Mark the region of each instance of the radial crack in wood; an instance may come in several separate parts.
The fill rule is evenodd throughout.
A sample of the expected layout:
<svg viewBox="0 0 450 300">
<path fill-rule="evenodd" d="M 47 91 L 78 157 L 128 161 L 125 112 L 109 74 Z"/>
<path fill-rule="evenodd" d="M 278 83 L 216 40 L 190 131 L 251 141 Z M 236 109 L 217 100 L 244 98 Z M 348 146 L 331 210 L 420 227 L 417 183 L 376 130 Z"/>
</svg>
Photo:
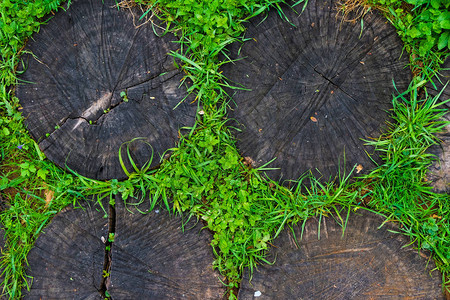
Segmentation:
<svg viewBox="0 0 450 300">
<path fill-rule="evenodd" d="M 199 224 L 192 219 L 187 222 L 181 218 L 170 215 L 163 209 L 156 209 L 143 215 L 130 205 L 131 214 L 120 201 L 116 206 L 117 219 L 115 241 L 112 250 L 111 286 L 107 289 L 113 298 L 123 299 L 222 299 L 226 293 L 226 288 L 221 282 L 219 273 L 213 270 L 212 265 L 214 258 L 210 244 L 213 236 Z M 147 203 L 138 207 L 146 211 Z"/>
<path fill-rule="evenodd" d="M 115 223 L 116 225 L 116 213 L 115 206 L 109 202 L 108 207 L 108 232 L 107 237 L 104 242 L 105 246 L 104 261 L 103 266 L 103 270 L 102 272 L 103 278 L 100 284 L 100 291 L 102 296 L 106 296 L 106 292 L 108 291 L 108 287 L 110 284 L 110 276 L 112 260 L 111 253 L 111 248 L 113 247 L 116 228 Z M 116 194 L 115 199 L 120 201 L 120 196 Z"/>
<path fill-rule="evenodd" d="M 442 276 L 435 268 L 432 258 L 427 257 L 427 253 L 422 250 L 420 255 L 412 246 L 404 247 L 410 243 L 408 237 L 391 232 L 401 230 L 389 222 L 379 229 L 385 218 L 370 212 L 360 210 L 356 213 L 351 213 L 344 234 L 336 216 L 322 218 L 319 225 L 319 219 L 311 219 L 306 222 L 303 232 L 301 224 L 293 226 L 293 231 L 285 229 L 274 242 L 274 246 L 270 251 L 268 261 L 273 261 L 274 265 L 262 265 L 256 268 L 250 283 L 248 270 L 245 271 L 238 297 L 243 300 L 250 299 L 393 299 L 444 299 L 441 283 Z"/>
<path fill-rule="evenodd" d="M 335 0 L 320 1 L 310 0 L 303 13 L 299 14 L 285 6 L 281 7 L 289 22 L 281 19 L 277 11 L 270 11 L 267 16 L 250 19 L 246 33 L 247 41 L 242 44 L 233 44 L 230 49 L 230 58 L 243 59 L 223 66 L 223 74 L 233 82 L 251 90 L 239 90 L 232 95 L 236 106 L 230 114 L 242 131 L 236 133 L 238 146 L 244 157 L 250 157 L 258 167 L 275 158 L 277 159 L 268 167 L 281 168 L 267 172 L 274 179 L 296 179 L 309 169 L 317 176 L 323 176 L 325 180 L 333 179 L 336 175 L 350 172 L 355 165 L 361 165 L 363 174 L 374 166 L 372 159 L 379 160 L 372 148 L 366 147 L 361 139 L 379 136 L 389 116 L 388 110 L 392 108 L 393 80 L 399 91 L 405 91 L 412 77 L 406 66 L 408 62 L 405 56 L 401 57 L 402 45 L 393 27 L 389 25 L 383 17 L 375 13 L 369 13 L 363 18 L 364 27 L 361 31 L 361 22 L 347 23 L 337 14 Z M 361 172 L 361 168 L 353 172 Z"/>
<path fill-rule="evenodd" d="M 169 33 L 159 37 L 155 34 L 151 23 L 137 27 L 133 26 L 133 14 L 140 16 L 141 12 L 136 9 L 117 9 L 115 1 L 74 0 L 66 12 L 59 12 L 33 36 L 26 48 L 35 55 L 23 55 L 26 69 L 20 77 L 22 83 L 17 86 L 16 94 L 20 101 L 29 131 L 47 157 L 63 168 L 67 166 L 85 176 L 98 179 L 126 178 L 119 161 L 117 152 L 123 143 L 142 136 L 151 148 L 144 143 L 136 144 L 130 149 L 131 155 L 137 166 L 142 168 L 154 151 L 153 167 L 157 165 L 162 154 L 178 141 L 180 127 L 194 125 L 196 105 L 189 105 L 189 99 L 174 108 L 186 95 L 185 87 L 179 85 L 184 75 L 175 67 L 174 59 L 167 54 L 176 49 L 175 37 Z M 131 169 L 131 164 L 125 160 L 127 168 Z"/>
</svg>

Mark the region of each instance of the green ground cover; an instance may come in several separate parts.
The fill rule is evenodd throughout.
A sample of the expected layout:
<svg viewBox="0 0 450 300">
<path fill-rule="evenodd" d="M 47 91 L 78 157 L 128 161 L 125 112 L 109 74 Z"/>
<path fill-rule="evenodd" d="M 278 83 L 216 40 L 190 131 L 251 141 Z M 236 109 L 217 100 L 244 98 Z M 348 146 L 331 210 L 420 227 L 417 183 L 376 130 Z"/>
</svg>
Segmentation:
<svg viewBox="0 0 450 300">
<path fill-rule="evenodd" d="M 351 210 L 370 209 L 400 223 L 403 232 L 416 242 L 418 250 L 426 249 L 431 251 L 444 280 L 449 280 L 450 268 L 450 196 L 433 193 L 426 180 L 426 170 L 435 158 L 425 151 L 438 141 L 434 136 L 446 124 L 438 120 L 444 113 L 435 97 L 419 98 L 418 92 L 430 78 L 450 52 L 449 3 L 443 0 L 386 0 L 348 1 L 341 6 L 343 13 L 357 9 L 363 14 L 369 9 L 380 9 L 397 29 L 405 44 L 405 52 L 410 55 L 411 67 L 415 75 L 410 90 L 393 98 L 393 121 L 389 130 L 378 139 L 370 141 L 384 156 L 383 163 L 369 174 L 356 180 L 348 180 L 344 173 L 338 181 L 323 184 L 315 180 L 302 191 L 298 187 L 289 189 L 276 182 L 262 178 L 263 167 L 253 170 L 239 154 L 225 119 L 229 98 L 224 89 L 230 86 L 218 69 L 224 62 L 219 60 L 219 54 L 226 56 L 225 46 L 242 39 L 246 20 L 270 9 L 277 9 L 283 18 L 280 6 L 283 0 L 162 0 L 152 1 L 136 0 L 143 5 L 148 5 L 148 14 L 156 13 L 179 38 L 180 51 L 170 54 L 177 58 L 188 79 L 194 83 L 188 89 L 195 94 L 202 111 L 188 135 L 182 136 L 171 157 L 157 170 L 140 169 L 127 170 L 128 180 L 95 181 L 61 170 L 48 160 L 27 133 L 20 110 L 18 99 L 14 97 L 14 87 L 17 83 L 16 70 L 24 43 L 50 17 L 49 13 L 66 8 L 59 0 L 3 0 L 0 4 L 0 46 L 1 50 L 0 75 L 1 80 L 0 97 L 0 194 L 7 204 L 0 214 L 1 223 L 5 229 L 6 246 L 2 254 L 1 265 L 4 269 L 3 293 L 11 299 L 19 299 L 26 284 L 26 256 L 42 229 L 56 213 L 69 204 L 90 195 L 112 196 L 120 192 L 126 203 L 133 204 L 135 195 L 150 200 L 153 205 L 161 203 L 177 212 L 185 212 L 202 219 L 214 233 L 212 248 L 216 257 L 214 265 L 224 276 L 232 299 L 239 284 L 243 268 L 266 262 L 264 258 L 271 242 L 283 228 L 303 222 L 309 217 L 326 215 L 330 212 L 339 212 L 344 227 Z M 294 8 L 300 12 L 307 1 L 299 1 Z M 121 157 L 128 158 L 126 144 L 121 149 Z"/>
</svg>

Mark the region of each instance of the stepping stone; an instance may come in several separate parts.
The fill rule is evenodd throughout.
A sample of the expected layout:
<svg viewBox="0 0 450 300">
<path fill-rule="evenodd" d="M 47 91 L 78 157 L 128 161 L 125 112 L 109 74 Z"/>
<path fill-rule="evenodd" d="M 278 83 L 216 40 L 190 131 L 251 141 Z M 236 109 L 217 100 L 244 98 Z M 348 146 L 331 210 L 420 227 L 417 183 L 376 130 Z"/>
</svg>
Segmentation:
<svg viewBox="0 0 450 300">
<path fill-rule="evenodd" d="M 163 209 L 151 211 L 146 214 L 141 214 L 135 209 L 129 207 L 131 213 L 124 208 L 121 201 L 117 206 L 117 212 L 116 235 L 112 250 L 111 286 L 108 290 L 114 299 L 222 299 L 226 293 L 226 288 L 219 280 L 224 280 L 218 273 L 213 271 L 213 262 L 214 258 L 211 246 L 212 234 L 206 229 L 202 229 L 202 223 L 197 223 L 192 219 L 187 223 L 179 217 L 171 216 Z M 184 229 L 181 227 L 184 222 Z"/>
<path fill-rule="evenodd" d="M 66 208 L 55 216 L 47 227 L 43 231 L 36 241 L 34 248 L 28 253 L 28 260 L 29 268 L 26 274 L 33 277 L 30 291 L 25 293 L 24 299 L 62 299 L 66 298 L 75 299 L 104 299 L 99 291 L 102 280 L 102 274 L 105 251 L 105 246 L 100 238 L 108 236 L 108 219 L 103 217 L 104 213 L 99 206 L 91 207 L 84 205 L 83 209 Z"/>
<path fill-rule="evenodd" d="M 450 194 L 450 125 L 447 125 L 442 132 L 436 136 L 442 141 L 440 145 L 433 146 L 429 149 L 431 153 L 437 156 L 438 160 L 429 168 L 428 180 L 430 180 L 435 192 L 447 193 Z M 441 67 L 448 70 L 439 71 L 439 81 L 435 76 L 434 80 L 437 90 L 429 83 L 427 85 L 427 91 L 431 96 L 435 96 L 442 91 L 439 101 L 440 102 L 450 99 L 450 56 L 443 64 Z M 450 122 L 450 113 L 447 112 L 443 119 Z M 440 108 L 450 109 L 450 102 L 448 102 Z M 448 81 L 448 84 L 444 90 L 444 87 Z"/>
<path fill-rule="evenodd" d="M 130 145 L 130 153 L 135 163 L 141 168 L 154 152 L 152 166 L 156 166 L 166 150 L 174 146 L 178 140 L 180 127 L 194 125 L 196 105 L 190 105 L 188 99 L 175 108 L 186 95 L 186 90 L 180 83 L 184 74 L 174 65 L 174 60 L 168 53 L 177 49 L 176 38 L 171 33 L 158 37 L 153 30 L 162 31 L 150 23 L 138 27 L 133 24 L 143 12 L 136 9 L 118 9 L 115 1 L 74 0 L 66 12 L 60 11 L 31 38 L 25 49 L 34 53 L 23 57 L 26 70 L 19 78 L 16 95 L 20 100 L 27 128 L 47 157 L 61 167 L 67 167 L 85 176 L 102 180 L 114 178 L 126 179 L 118 158 L 119 147 L 124 143 L 138 137 L 145 138 Z M 122 152 L 128 170 L 132 170 L 124 148 Z"/>
<path fill-rule="evenodd" d="M 250 283 L 248 269 L 244 275 L 238 296 L 240 300 L 253 299 L 383 299 L 444 299 L 441 282 L 442 276 L 435 268 L 433 260 L 425 250 L 420 255 L 410 244 L 409 237 L 390 232 L 401 230 L 392 223 L 386 223 L 380 228 L 385 218 L 367 211 L 359 210 L 350 214 L 344 235 L 340 224 L 336 223 L 336 217 L 323 217 L 321 221 L 315 218 L 307 221 L 302 233 L 302 224 L 294 225 L 293 231 L 285 229 L 274 242 L 274 247 L 270 250 L 269 261 L 273 261 L 274 265 L 261 265 L 256 269 Z"/>
<path fill-rule="evenodd" d="M 214 257 L 210 245 L 212 234 L 206 230 L 202 230 L 202 225 L 192 219 L 188 221 L 178 216 L 170 215 L 163 209 L 141 213 L 131 206 L 125 208 L 120 199 L 116 201 L 115 213 L 110 214 L 111 218 L 104 218 L 104 213 L 98 205 L 90 207 L 86 205 L 84 210 L 69 208 L 56 215 L 50 224 L 46 227 L 28 256 L 29 269 L 27 274 L 33 277 L 31 289 L 24 299 L 101 299 L 106 290 L 112 299 L 219 299 L 226 295 L 226 288 L 221 282 L 220 275 L 212 269 Z M 110 251 L 106 252 L 104 241 L 108 240 L 108 233 L 116 231 Z M 146 211 L 147 204 L 142 204 L 138 209 Z M 109 274 L 103 279 L 104 270 Z M 105 209 L 109 205 L 104 203 Z"/>
<path fill-rule="evenodd" d="M 388 110 L 392 108 L 393 80 L 399 92 L 406 90 L 411 79 L 406 53 L 401 55 L 403 46 L 394 29 L 382 16 L 376 13 L 369 13 L 363 18 L 364 28 L 360 26 L 361 22 L 351 23 L 343 21 L 336 8 L 338 1 L 332 0 L 320 1 L 310 0 L 302 14 L 282 5 L 283 11 L 289 21 L 282 20 L 276 10 L 270 11 L 268 15 L 250 19 L 245 36 L 249 40 L 241 44 L 236 43 L 230 46 L 230 58 L 240 60 L 223 66 L 223 74 L 233 82 L 250 90 L 229 91 L 236 105 L 230 113 L 229 117 L 236 120 L 241 131 L 236 133 L 237 145 L 243 156 L 254 162 L 254 166 L 261 166 L 276 158 L 269 166 L 280 169 L 266 172 L 274 180 L 294 180 L 310 169 L 316 177 L 323 176 L 324 180 L 332 179 L 338 174 L 349 174 L 354 166 L 359 166 L 353 173 L 365 173 L 375 166 L 372 160 L 380 161 L 372 148 L 365 146 L 362 140 L 379 136 L 389 118 Z M 295 8 L 300 11 L 303 6 L 299 5 Z"/>
</svg>

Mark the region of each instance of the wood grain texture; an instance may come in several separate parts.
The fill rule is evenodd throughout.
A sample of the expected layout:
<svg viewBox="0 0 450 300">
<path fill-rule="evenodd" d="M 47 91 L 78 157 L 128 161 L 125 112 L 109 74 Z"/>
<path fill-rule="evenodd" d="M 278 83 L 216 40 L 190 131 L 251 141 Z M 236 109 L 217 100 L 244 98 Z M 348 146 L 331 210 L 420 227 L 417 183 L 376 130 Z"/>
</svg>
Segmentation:
<svg viewBox="0 0 450 300">
<path fill-rule="evenodd" d="M 340 16 L 336 16 L 336 0 L 319 1 L 308 1 L 305 11 L 300 15 L 285 6 L 282 10 L 292 24 L 282 20 L 274 9 L 263 22 L 263 17 L 251 19 L 247 26 L 246 37 L 250 39 L 242 44 L 233 44 L 230 49 L 230 58 L 243 59 L 223 66 L 223 74 L 232 81 L 242 85 L 252 91 L 238 90 L 232 97 L 237 106 L 230 113 L 230 117 L 236 120 L 243 132 L 237 132 L 238 146 L 243 156 L 250 156 L 258 166 L 277 158 L 270 166 L 281 169 L 267 172 L 272 179 L 296 179 L 310 168 L 316 176 L 320 176 L 318 169 L 326 181 L 345 169 L 348 174 L 355 164 L 361 164 L 364 172 L 375 166 L 366 153 L 373 154 L 373 149 L 364 146 L 363 138 L 378 137 L 388 118 L 387 111 L 392 108 L 393 80 L 399 90 L 405 90 L 411 78 L 410 71 L 405 68 L 407 61 L 406 57 L 401 57 L 402 45 L 395 31 L 382 16 L 371 12 L 364 17 L 364 28 L 361 33 L 360 21 L 355 24 L 343 22 Z"/>
<path fill-rule="evenodd" d="M 58 13 L 34 35 L 26 47 L 36 56 L 24 55 L 26 70 L 20 77 L 21 84 L 17 85 L 16 94 L 20 100 L 28 129 L 47 157 L 63 168 L 67 166 L 85 176 L 98 179 L 126 178 L 117 158 L 120 145 L 137 137 L 143 137 L 154 149 L 153 166 L 159 163 L 160 156 L 178 141 L 178 130 L 183 126 L 192 126 L 194 122 L 196 105 L 189 105 L 189 99 L 176 109 L 173 108 L 187 95 L 184 86 L 179 87 L 183 75 L 174 64 L 173 58 L 167 55 L 172 50 L 176 50 L 175 38 L 171 33 L 157 38 L 150 23 L 136 28 L 133 24 L 133 13 L 138 17 L 141 12 L 125 9 L 118 10 L 115 1 L 75 0 L 67 11 Z M 150 157 L 152 150 L 142 142 L 131 145 L 132 156 L 138 166 L 142 166 Z M 128 103 L 120 95 L 121 91 L 127 93 Z"/>
<path fill-rule="evenodd" d="M 116 207 L 117 217 L 115 242 L 112 248 L 112 265 L 109 292 L 114 299 L 222 299 L 226 292 L 226 288 L 220 281 L 218 272 L 211 269 L 214 258 L 210 244 L 212 236 L 206 229 L 202 230 L 202 225 L 191 220 L 185 224 L 183 233 L 181 225 L 187 221 L 179 217 L 171 216 L 163 209 L 151 211 L 146 214 L 142 214 L 131 208 L 132 214 L 119 203 Z"/>
<path fill-rule="evenodd" d="M 24 299 L 86 299 L 99 300 L 103 299 L 99 291 L 102 275 L 104 253 L 105 249 L 101 237 L 107 237 L 108 225 L 108 219 L 103 218 L 104 213 L 99 206 L 91 208 L 86 205 L 85 209 L 79 209 L 67 208 L 56 215 L 37 240 L 33 249 L 29 252 L 28 259 L 29 268 L 26 274 L 33 277 L 31 290 L 25 293 Z"/>
<path fill-rule="evenodd" d="M 35 246 L 28 255 L 29 268 L 27 274 L 33 277 L 31 289 L 23 299 L 103 299 L 101 296 L 106 289 L 113 299 L 222 299 L 227 290 L 220 280 L 218 272 L 213 271 L 212 266 L 214 258 L 210 244 L 213 236 L 206 230 L 202 230 L 202 226 L 191 220 L 187 222 L 181 218 L 170 215 L 162 209 L 143 214 L 132 207 L 125 208 L 121 201 L 117 201 L 115 207 L 115 237 L 111 247 L 111 251 L 107 256 L 111 260 L 106 264 L 109 275 L 102 285 L 106 249 L 104 243 L 108 238 L 109 227 L 112 223 L 105 218 L 103 210 L 96 204 L 91 207 L 84 203 L 85 210 L 68 208 L 56 215 L 37 240 Z M 147 203 L 138 207 L 144 211 Z M 183 233 L 181 228 L 182 224 L 186 225 Z M 108 203 L 104 202 L 103 206 L 107 209 Z"/>
<path fill-rule="evenodd" d="M 382 217 L 366 211 L 360 211 L 351 214 L 343 237 L 341 227 L 333 218 L 323 218 L 320 223 L 320 238 L 319 240 L 319 220 L 310 218 L 306 223 L 301 241 L 301 225 L 293 227 L 298 245 L 291 231 L 285 230 L 275 241 L 274 246 L 270 251 L 269 261 L 275 261 L 274 265 L 265 265 L 259 266 L 250 284 L 248 270 L 244 275 L 238 297 L 243 300 L 250 299 L 412 299 L 444 299 L 441 287 L 441 274 L 437 271 L 430 272 L 434 267 L 433 259 L 422 257 L 411 246 L 403 247 L 411 242 L 407 237 L 389 232 L 389 230 L 400 230 L 389 222 L 377 230 L 384 220 Z"/>
<path fill-rule="evenodd" d="M 442 141 L 440 145 L 433 146 L 430 148 L 430 152 L 437 156 L 438 160 L 429 168 L 428 180 L 430 180 L 435 192 L 450 193 L 450 125 L 447 125 L 443 131 L 436 136 Z M 442 92 L 439 98 L 440 102 L 450 99 L 450 56 L 441 66 L 444 70 L 440 71 L 438 75 L 433 80 L 437 87 L 432 86 L 429 82 L 427 85 L 427 91 L 430 95 L 435 96 L 439 93 Z M 447 112 L 443 119 L 450 122 L 450 113 Z M 446 102 L 441 108 L 450 109 L 450 102 Z"/>
</svg>

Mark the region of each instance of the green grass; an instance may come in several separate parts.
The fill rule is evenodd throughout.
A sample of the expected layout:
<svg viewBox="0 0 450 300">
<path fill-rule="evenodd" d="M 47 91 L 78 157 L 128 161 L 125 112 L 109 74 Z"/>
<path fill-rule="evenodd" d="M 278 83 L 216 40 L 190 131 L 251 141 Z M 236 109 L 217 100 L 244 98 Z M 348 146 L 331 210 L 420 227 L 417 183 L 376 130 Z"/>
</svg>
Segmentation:
<svg viewBox="0 0 450 300">
<path fill-rule="evenodd" d="M 271 243 L 283 228 L 303 223 L 308 217 L 325 215 L 339 211 L 344 225 L 349 212 L 346 208 L 371 210 L 384 214 L 390 219 L 401 224 L 401 232 L 417 243 L 418 250 L 431 250 L 440 271 L 449 279 L 450 265 L 450 196 L 433 193 L 425 179 L 427 168 L 434 158 L 425 151 L 438 140 L 433 136 L 445 125 L 438 119 L 443 113 L 434 97 L 419 98 L 417 91 L 449 53 L 448 49 L 439 44 L 440 36 L 431 47 L 419 49 L 429 38 L 425 36 L 403 38 L 411 57 L 412 68 L 419 70 L 410 90 L 393 99 L 393 121 L 389 129 L 378 140 L 370 141 L 384 156 L 383 163 L 369 174 L 356 180 L 348 180 L 344 173 L 338 182 L 321 183 L 311 177 L 311 184 L 300 191 L 301 183 L 308 175 L 299 179 L 299 185 L 290 189 L 263 177 L 264 167 L 257 169 L 250 168 L 238 153 L 226 119 L 229 98 L 224 88 L 232 88 L 218 69 L 224 62 L 219 61 L 218 54 L 226 55 L 225 46 L 242 38 L 246 20 L 271 8 L 277 9 L 282 18 L 279 0 L 245 0 L 205 1 L 179 0 L 137 1 L 149 5 L 158 11 L 158 15 L 179 38 L 180 51 L 170 54 L 177 58 L 188 79 L 193 82 L 189 91 L 195 94 L 203 113 L 198 115 L 196 123 L 172 150 L 172 155 L 157 171 L 146 168 L 125 171 L 129 177 L 126 181 L 96 181 L 62 171 L 45 158 L 24 127 L 18 99 L 14 97 L 14 86 L 17 82 L 16 69 L 24 42 L 33 32 L 37 31 L 45 15 L 59 6 L 59 1 L 36 0 L 27 4 L 20 1 L 4 1 L 0 3 L 1 22 L 0 43 L 2 54 L 0 66 L 1 89 L 0 112 L 0 189 L 10 204 L 9 208 L 1 212 L 0 219 L 5 229 L 7 245 L 2 254 L 1 264 L 4 268 L 4 291 L 10 299 L 19 299 L 26 284 L 26 257 L 38 235 L 54 214 L 67 205 L 89 195 L 98 195 L 98 200 L 120 193 L 127 204 L 135 204 L 135 196 L 154 205 L 160 203 L 177 213 L 186 213 L 203 220 L 214 233 L 211 245 L 215 255 L 214 265 L 226 278 L 225 283 L 231 291 L 237 289 L 244 268 L 253 269 L 258 263 L 271 263 L 264 260 Z M 442 10 L 444 2 L 416 3 L 416 9 L 403 14 L 398 11 L 400 0 L 384 3 L 386 13 L 393 11 L 389 18 L 401 33 L 400 22 L 406 23 L 411 17 L 410 28 L 424 22 L 415 15 L 427 9 Z M 131 160 L 125 143 L 118 154 L 124 160 Z M 305 2 L 299 1 L 296 10 L 301 11 Z M 54 192 L 51 203 L 45 196 Z M 367 4 L 384 4 L 377 0 Z M 229 296 L 232 300 L 236 296 L 230 292 Z"/>
<path fill-rule="evenodd" d="M 431 250 L 439 269 L 447 276 L 450 270 L 450 195 L 433 193 L 431 188 L 425 179 L 428 166 L 435 160 L 434 156 L 425 152 L 429 147 L 438 143 L 434 134 L 442 131 L 446 123 L 440 119 L 446 112 L 438 101 L 438 96 L 419 100 L 417 89 L 413 89 L 408 93 L 398 96 L 393 102 L 394 110 L 393 121 L 388 132 L 381 136 L 379 140 L 371 142 L 376 148 L 384 154 L 384 163 L 371 172 L 366 178 L 371 180 L 370 186 L 371 198 L 369 205 L 377 211 L 389 214 L 390 218 L 399 222 L 403 225 L 402 229 L 404 234 L 409 235 L 412 241 L 417 242 L 418 249 Z"/>
</svg>

